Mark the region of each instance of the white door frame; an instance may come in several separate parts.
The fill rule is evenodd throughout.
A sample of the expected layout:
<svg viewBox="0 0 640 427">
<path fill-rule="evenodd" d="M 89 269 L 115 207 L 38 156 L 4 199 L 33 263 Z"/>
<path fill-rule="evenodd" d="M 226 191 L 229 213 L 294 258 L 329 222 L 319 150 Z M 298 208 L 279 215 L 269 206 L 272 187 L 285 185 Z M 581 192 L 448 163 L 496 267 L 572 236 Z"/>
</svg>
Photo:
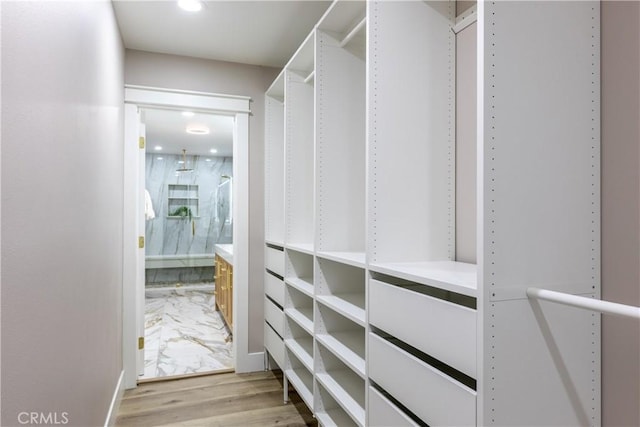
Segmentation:
<svg viewBox="0 0 640 427">
<path fill-rule="evenodd" d="M 255 370 L 256 355 L 248 352 L 248 293 L 249 211 L 249 131 L 250 97 L 218 94 L 129 85 L 125 85 L 124 179 L 123 274 L 123 342 L 122 346 L 125 389 L 136 388 L 138 378 L 137 369 L 138 343 L 137 319 L 145 314 L 140 313 L 140 290 L 145 289 L 138 273 L 144 268 L 144 257 L 138 249 L 138 228 L 136 219 L 140 196 L 137 190 L 140 175 L 138 160 L 138 108 L 145 107 L 175 109 L 186 109 L 199 112 L 223 114 L 234 116 L 233 172 L 232 188 L 233 192 L 233 257 L 234 275 L 233 298 L 234 313 L 233 336 L 233 350 L 236 372 L 245 372 Z"/>
</svg>

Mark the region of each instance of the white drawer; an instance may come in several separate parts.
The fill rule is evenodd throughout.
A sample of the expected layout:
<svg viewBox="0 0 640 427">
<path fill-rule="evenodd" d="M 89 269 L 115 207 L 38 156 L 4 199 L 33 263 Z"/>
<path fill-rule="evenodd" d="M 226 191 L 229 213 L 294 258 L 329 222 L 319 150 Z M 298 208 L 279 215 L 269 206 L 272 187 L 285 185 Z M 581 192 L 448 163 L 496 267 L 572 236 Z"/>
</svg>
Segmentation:
<svg viewBox="0 0 640 427">
<path fill-rule="evenodd" d="M 270 297 L 280 305 L 284 307 L 285 295 L 285 287 L 284 282 L 271 274 L 265 271 L 265 294 Z"/>
<path fill-rule="evenodd" d="M 265 304 L 264 311 L 265 319 L 273 328 L 280 336 L 284 336 L 284 315 L 283 311 L 267 298 L 265 298 Z"/>
<path fill-rule="evenodd" d="M 476 378 L 476 323 L 477 313 L 473 309 L 382 282 L 374 279 L 370 279 L 370 290 L 369 321 L 373 325 L 471 377 Z"/>
<path fill-rule="evenodd" d="M 285 369 L 285 349 L 284 342 L 274 331 L 269 325 L 265 323 L 264 326 L 265 333 L 264 336 L 265 347 L 269 353 L 281 369 Z"/>
<path fill-rule="evenodd" d="M 377 426 L 382 427 L 395 426 L 399 427 L 410 426 L 418 426 L 418 424 L 416 423 L 401 410 L 374 388 L 370 387 L 368 397 L 368 424 L 373 427 Z"/>
<path fill-rule="evenodd" d="M 285 264 L 284 259 L 284 251 L 275 249 L 270 247 L 266 247 L 266 251 L 265 262 L 266 268 L 281 276 L 284 276 Z"/>
<path fill-rule="evenodd" d="M 369 350 L 368 354 L 369 377 L 417 416 L 429 425 L 469 426 L 476 424 L 476 392 L 451 378 L 412 355 L 374 334 L 369 334 Z"/>
</svg>

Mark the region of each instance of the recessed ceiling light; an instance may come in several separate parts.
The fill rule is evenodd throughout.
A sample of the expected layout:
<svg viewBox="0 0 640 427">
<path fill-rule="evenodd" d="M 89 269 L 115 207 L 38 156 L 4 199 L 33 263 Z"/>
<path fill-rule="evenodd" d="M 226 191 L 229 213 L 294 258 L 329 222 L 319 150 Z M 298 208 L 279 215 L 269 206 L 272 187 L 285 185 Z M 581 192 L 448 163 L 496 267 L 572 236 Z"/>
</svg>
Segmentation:
<svg viewBox="0 0 640 427">
<path fill-rule="evenodd" d="M 217 153 L 218 150 L 214 148 L 212 148 L 211 150 L 210 148 L 210 153 L 214 154 Z"/>
<path fill-rule="evenodd" d="M 199 0 L 178 0 L 178 6 L 184 10 L 190 12 L 197 12 L 201 10 L 202 8 L 202 2 Z"/>
<path fill-rule="evenodd" d="M 206 158 L 205 161 L 207 162 L 211 162 L 211 159 L 210 158 Z"/>
<path fill-rule="evenodd" d="M 163 160 L 163 157 L 158 157 L 155 159 L 159 160 Z"/>
<path fill-rule="evenodd" d="M 180 160 L 176 162 L 179 164 L 184 164 L 184 161 Z"/>
<path fill-rule="evenodd" d="M 196 125 L 190 125 L 186 127 L 186 132 L 190 134 L 194 134 L 201 135 L 209 134 L 210 130 L 206 126 Z"/>
<path fill-rule="evenodd" d="M 157 151 L 158 151 L 162 150 L 162 146 L 161 146 L 158 145 L 153 148 Z"/>
<path fill-rule="evenodd" d="M 183 111 L 181 114 L 186 117 L 192 117 L 196 114 L 194 112 L 188 111 Z"/>
</svg>

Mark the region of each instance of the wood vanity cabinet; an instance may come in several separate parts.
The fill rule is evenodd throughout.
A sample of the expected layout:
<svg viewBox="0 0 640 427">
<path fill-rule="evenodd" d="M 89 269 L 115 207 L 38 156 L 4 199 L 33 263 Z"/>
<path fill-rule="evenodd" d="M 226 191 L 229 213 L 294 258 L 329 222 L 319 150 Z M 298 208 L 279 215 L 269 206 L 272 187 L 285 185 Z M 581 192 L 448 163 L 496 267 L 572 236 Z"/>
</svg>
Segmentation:
<svg viewBox="0 0 640 427">
<path fill-rule="evenodd" d="M 215 309 L 221 312 L 223 318 L 230 329 L 232 329 L 233 321 L 233 266 L 217 254 L 215 257 Z"/>
</svg>

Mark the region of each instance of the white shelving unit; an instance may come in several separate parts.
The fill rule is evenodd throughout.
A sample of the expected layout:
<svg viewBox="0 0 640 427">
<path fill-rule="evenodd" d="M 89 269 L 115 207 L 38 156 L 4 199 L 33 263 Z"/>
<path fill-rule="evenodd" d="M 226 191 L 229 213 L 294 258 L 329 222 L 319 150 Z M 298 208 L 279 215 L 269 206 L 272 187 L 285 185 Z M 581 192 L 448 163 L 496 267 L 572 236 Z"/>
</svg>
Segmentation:
<svg viewBox="0 0 640 427">
<path fill-rule="evenodd" d="M 535 286 L 599 298 L 599 4 L 595 2 L 482 2 L 457 14 L 456 1 L 389 2 L 336 0 L 267 92 L 267 134 L 266 309 L 265 347 L 285 372 L 285 393 L 289 383 L 297 390 L 322 425 L 598 425 L 600 420 L 599 357 L 599 316 L 527 300 L 526 287 Z M 272 344 L 282 323 L 282 348 Z M 280 297 L 283 322 L 275 308 Z"/>
</svg>

